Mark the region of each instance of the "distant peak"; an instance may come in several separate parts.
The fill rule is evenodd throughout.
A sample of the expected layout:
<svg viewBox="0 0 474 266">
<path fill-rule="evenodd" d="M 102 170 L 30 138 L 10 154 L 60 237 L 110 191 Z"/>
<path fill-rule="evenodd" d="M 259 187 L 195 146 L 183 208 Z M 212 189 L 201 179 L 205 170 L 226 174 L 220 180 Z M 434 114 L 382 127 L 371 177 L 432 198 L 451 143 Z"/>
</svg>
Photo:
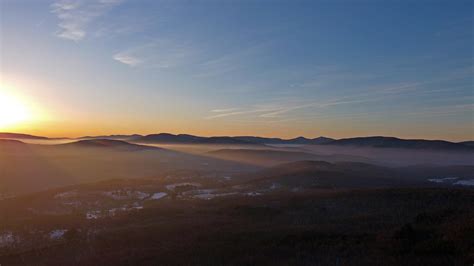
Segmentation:
<svg viewBox="0 0 474 266">
<path fill-rule="evenodd" d="M 309 140 L 305 137 L 301 136 L 294 138 L 294 140 Z"/>
</svg>

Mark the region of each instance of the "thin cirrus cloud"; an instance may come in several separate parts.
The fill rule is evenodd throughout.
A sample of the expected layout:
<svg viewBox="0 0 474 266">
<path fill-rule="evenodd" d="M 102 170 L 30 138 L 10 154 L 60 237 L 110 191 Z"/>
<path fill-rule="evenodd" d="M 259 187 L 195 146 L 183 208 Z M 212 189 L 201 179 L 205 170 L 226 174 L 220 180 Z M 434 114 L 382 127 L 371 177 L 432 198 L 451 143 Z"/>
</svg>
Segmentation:
<svg viewBox="0 0 474 266">
<path fill-rule="evenodd" d="M 225 108 L 223 109 L 217 109 L 211 110 L 211 112 L 216 113 L 226 113 L 236 111 L 240 109 L 238 108 Z"/>
<path fill-rule="evenodd" d="M 302 122 L 307 121 L 311 121 L 315 119 L 339 119 L 356 118 L 379 117 L 383 114 L 377 113 L 366 112 L 368 111 L 346 113 L 330 114 L 323 112 L 306 113 L 305 115 L 291 116 L 290 113 L 299 109 L 312 108 L 323 108 L 338 105 L 342 105 L 358 103 L 374 102 L 381 99 L 373 98 L 375 99 L 353 100 L 344 100 L 340 99 L 326 102 L 316 102 L 297 105 L 291 105 L 279 104 L 283 107 L 271 106 L 264 107 L 260 106 L 254 106 L 246 109 L 228 108 L 234 111 L 225 112 L 225 109 L 212 110 L 216 114 L 205 118 L 208 119 L 215 119 L 231 117 L 236 117 L 232 121 L 259 123 L 265 122 L 272 123 L 293 122 L 298 121 Z M 407 116 L 441 116 L 458 114 L 464 112 L 472 112 L 474 109 L 474 104 L 458 104 L 460 105 L 449 106 L 429 107 L 414 111 L 408 110 L 402 111 L 398 114 L 392 115 Z M 250 115 L 249 120 L 242 119 Z"/>
<path fill-rule="evenodd" d="M 206 117 L 206 119 L 216 119 L 234 116 L 238 117 L 246 115 L 254 115 L 255 118 L 264 119 L 273 119 L 277 118 L 286 119 L 291 119 L 290 114 L 299 110 L 311 108 L 329 108 L 334 106 L 347 105 L 354 105 L 366 103 L 383 101 L 404 95 L 407 96 L 413 96 L 414 93 L 426 92 L 425 86 L 436 84 L 441 82 L 450 81 L 458 79 L 464 79 L 472 75 L 472 67 L 462 69 L 447 73 L 443 76 L 431 80 L 417 81 L 385 87 L 381 85 L 382 89 L 377 88 L 371 88 L 364 92 L 324 101 L 303 101 L 299 103 L 290 104 L 283 102 L 276 104 L 268 105 L 264 108 L 261 106 L 256 106 L 245 108 L 235 108 L 212 110 L 213 115 Z M 463 111 L 467 109 L 472 109 L 472 105 L 459 105 L 453 109 L 441 109 L 437 110 L 436 114 L 449 114 Z M 421 114 L 435 114 L 431 111 L 417 111 Z M 423 99 L 426 101 L 429 99 Z"/>
<path fill-rule="evenodd" d="M 295 110 L 300 109 L 316 106 L 316 103 L 295 103 L 275 102 L 270 103 L 262 104 L 252 106 L 245 108 L 233 108 L 217 109 L 211 110 L 214 114 L 204 118 L 209 120 L 227 117 L 234 116 L 254 115 L 257 118 L 280 118 L 285 114 Z"/>
<path fill-rule="evenodd" d="M 123 0 L 59 0 L 50 5 L 50 12 L 56 16 L 59 21 L 58 26 L 59 30 L 56 31 L 55 35 L 60 38 L 77 42 L 83 40 L 88 35 L 88 31 L 92 31 L 96 33 L 89 36 L 103 37 L 104 33 L 113 34 L 123 34 L 132 33 L 136 30 L 134 26 L 114 26 L 114 27 L 102 25 L 99 29 L 93 29 L 92 24 L 105 15 L 109 10 L 125 1 Z M 131 67 L 136 67 L 140 66 L 150 68 L 156 68 L 160 69 L 177 67 L 189 63 L 196 53 L 194 48 L 195 44 L 191 45 L 181 40 L 160 39 L 156 39 L 146 40 L 141 43 L 118 52 L 112 55 L 112 59 Z"/>
<path fill-rule="evenodd" d="M 291 104 L 283 102 L 263 105 L 259 105 L 247 108 L 232 108 L 211 110 L 214 114 L 205 118 L 209 120 L 233 116 L 255 115 L 255 118 L 266 119 L 273 119 L 277 118 L 284 119 L 291 119 L 287 116 L 292 112 L 304 109 L 313 108 L 324 108 L 338 105 L 357 104 L 379 100 L 381 98 L 371 98 L 359 99 L 351 97 L 344 97 L 336 99 L 324 101 L 302 101 L 298 103 L 291 103 Z"/>
<path fill-rule="evenodd" d="M 85 38 L 87 34 L 87 28 L 93 21 L 102 16 L 111 8 L 121 3 L 123 0 L 96 0 L 92 1 L 84 0 L 65 0 L 54 2 L 50 7 L 51 13 L 55 14 L 59 20 L 58 25 L 59 29 L 55 34 L 57 37 L 68 40 L 79 41 Z"/>
<path fill-rule="evenodd" d="M 236 51 L 231 51 L 225 54 L 223 54 L 215 58 L 199 63 L 197 70 L 193 77 L 200 78 L 206 78 L 224 75 L 237 71 L 243 68 L 244 66 L 249 64 L 252 60 L 260 55 L 269 47 L 269 42 L 262 42 L 240 49 Z"/>
<path fill-rule="evenodd" d="M 211 111 L 218 114 L 216 114 L 212 115 L 205 118 L 205 119 L 210 120 L 232 116 L 238 116 L 252 114 L 269 112 L 278 110 L 278 108 L 272 107 L 263 107 L 265 108 L 259 107 L 255 107 L 247 109 L 237 108 L 228 108 L 227 112 L 226 109 L 221 109 L 213 110 Z"/>
<path fill-rule="evenodd" d="M 131 55 L 124 53 L 118 53 L 113 56 L 113 59 L 119 62 L 130 66 L 133 67 L 137 66 L 143 62 L 142 60 Z"/>
<path fill-rule="evenodd" d="M 309 102 L 297 104 L 289 104 L 281 103 L 272 107 L 263 108 L 258 106 L 238 109 L 234 108 L 226 112 L 223 108 L 221 112 L 211 111 L 216 114 L 206 117 L 206 119 L 216 119 L 230 117 L 242 117 L 251 115 L 256 121 L 265 122 L 270 122 L 293 121 L 298 120 L 300 121 L 311 120 L 315 118 L 321 118 L 322 113 L 318 112 L 314 112 L 309 116 L 296 116 L 292 115 L 293 112 L 304 109 L 315 108 L 321 110 L 335 106 L 344 105 L 350 105 L 384 101 L 396 96 L 395 94 L 384 95 L 385 90 L 379 93 L 375 93 L 370 97 L 366 94 L 355 95 L 326 101 Z M 408 113 L 409 114 L 428 116 L 439 115 L 450 115 L 465 112 L 473 112 L 473 104 L 459 104 L 454 106 L 448 105 L 440 106 L 434 109 L 431 107 L 421 107 L 416 111 Z M 331 114 L 326 114 L 326 118 L 351 117 L 359 115 L 367 116 L 369 115 L 378 116 L 381 114 L 373 113 L 371 114 L 366 112 L 362 113 L 357 112 L 355 113 L 345 113 L 337 115 Z"/>
<path fill-rule="evenodd" d="M 117 53 L 112 57 L 114 60 L 132 67 L 142 66 L 149 68 L 156 68 L 160 69 L 173 68 L 185 65 L 193 61 L 197 53 L 196 53 L 195 49 L 183 42 L 175 40 L 154 39 L 145 43 L 146 44 L 139 45 Z"/>
</svg>

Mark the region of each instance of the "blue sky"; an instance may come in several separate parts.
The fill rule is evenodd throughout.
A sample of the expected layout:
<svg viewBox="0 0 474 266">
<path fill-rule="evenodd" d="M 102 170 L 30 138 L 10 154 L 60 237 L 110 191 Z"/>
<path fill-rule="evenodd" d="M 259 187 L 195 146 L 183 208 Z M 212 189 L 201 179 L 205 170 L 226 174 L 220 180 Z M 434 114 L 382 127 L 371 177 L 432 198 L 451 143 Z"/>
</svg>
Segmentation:
<svg viewBox="0 0 474 266">
<path fill-rule="evenodd" d="M 166 132 L 208 135 L 257 135 L 291 137 L 302 135 L 309 137 L 324 135 L 343 137 L 359 135 L 385 135 L 460 140 L 474 137 L 473 72 L 473 5 L 471 1 L 236 1 L 160 1 L 128 0 L 20 1 L 1 0 L 1 76 L 3 87 L 27 98 L 49 114 L 47 119 L 26 125 L 21 130 L 37 133 L 77 135 L 96 133 L 139 133 Z M 63 129 L 56 132 L 51 127 Z"/>
</svg>

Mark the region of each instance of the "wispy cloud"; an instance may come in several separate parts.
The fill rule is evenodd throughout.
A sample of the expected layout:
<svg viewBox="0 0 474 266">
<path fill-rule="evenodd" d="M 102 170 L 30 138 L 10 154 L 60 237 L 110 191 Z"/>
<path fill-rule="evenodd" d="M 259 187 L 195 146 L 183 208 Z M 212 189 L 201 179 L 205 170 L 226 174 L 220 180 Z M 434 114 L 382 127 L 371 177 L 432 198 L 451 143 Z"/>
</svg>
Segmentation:
<svg viewBox="0 0 474 266">
<path fill-rule="evenodd" d="M 233 111 L 229 112 L 221 112 L 218 114 L 212 115 L 205 118 L 208 119 L 210 120 L 213 119 L 228 117 L 231 116 L 237 116 L 249 114 L 267 112 L 272 110 L 270 109 L 255 109 L 252 108 L 248 109 L 237 109 Z"/>
<path fill-rule="evenodd" d="M 216 113 L 226 113 L 236 111 L 240 109 L 238 108 L 226 108 L 224 109 L 217 109 L 211 110 L 211 112 Z"/>
<path fill-rule="evenodd" d="M 474 71 L 474 67 L 470 66 L 469 67 L 457 69 L 436 78 L 431 79 L 427 80 L 417 81 L 399 84 L 394 86 L 383 87 L 379 90 L 370 92 L 370 93 L 391 94 L 405 94 L 410 92 L 415 93 L 427 91 L 432 91 L 432 88 L 429 88 L 433 85 L 440 84 L 457 80 L 460 80 L 468 78 L 472 78 Z"/>
<path fill-rule="evenodd" d="M 118 61 L 122 63 L 133 67 L 138 65 L 143 62 L 142 61 L 142 60 L 131 55 L 119 53 L 118 53 L 113 56 L 113 59 Z"/>
<path fill-rule="evenodd" d="M 96 0 L 92 1 L 80 0 L 62 0 L 54 3 L 50 6 L 50 11 L 58 17 L 59 21 L 58 25 L 59 29 L 55 34 L 57 37 L 74 41 L 79 41 L 85 38 L 87 34 L 87 28 L 93 21 L 106 13 L 111 8 L 116 5 L 120 4 L 123 0 Z"/>
<path fill-rule="evenodd" d="M 267 42 L 263 42 L 257 44 L 246 47 L 239 50 L 227 53 L 200 63 L 197 66 L 197 73 L 192 76 L 199 78 L 207 78 L 216 76 L 220 76 L 226 74 L 242 69 L 245 65 L 249 63 L 260 54 L 265 51 L 265 47 L 269 47 Z"/>
<path fill-rule="evenodd" d="M 300 99 L 300 101 L 280 99 L 279 102 L 273 103 L 250 106 L 245 108 L 239 108 L 219 109 L 219 113 L 206 117 L 206 119 L 215 119 L 233 116 L 242 117 L 247 117 L 251 115 L 252 119 L 257 119 L 262 122 L 281 121 L 306 120 L 315 118 L 321 113 L 323 109 L 343 105 L 358 105 L 373 102 L 385 101 L 394 97 L 398 97 L 401 95 L 412 95 L 408 93 L 420 92 L 420 88 L 426 85 L 430 85 L 439 82 L 448 81 L 460 78 L 465 78 L 471 71 L 469 69 L 462 71 L 457 71 L 455 75 L 450 73 L 444 77 L 424 81 L 407 83 L 384 87 L 376 90 L 372 88 L 360 93 L 356 93 L 351 95 L 321 100 L 310 100 Z M 310 116 L 298 117 L 294 117 L 295 112 L 305 109 L 312 109 L 316 110 Z M 455 108 L 456 111 L 472 107 L 470 106 L 464 106 Z M 346 114 L 348 117 L 352 114 Z"/>
<path fill-rule="evenodd" d="M 338 105 L 358 104 L 363 103 L 371 102 L 379 100 L 381 98 L 368 98 L 360 99 L 349 97 L 344 97 L 342 98 L 324 101 L 319 101 L 306 103 L 297 105 L 282 107 L 274 111 L 267 113 L 262 114 L 258 117 L 267 118 L 284 118 L 288 113 L 303 109 L 312 108 L 325 108 Z M 284 104 L 281 105 L 284 106 Z"/>
<path fill-rule="evenodd" d="M 290 119 L 286 116 L 290 113 L 299 110 L 309 108 L 323 108 L 335 105 L 346 104 L 358 103 L 370 101 L 375 100 L 373 99 L 354 100 L 356 99 L 348 100 L 344 98 L 326 101 L 320 101 L 316 102 L 312 101 L 302 101 L 289 103 L 284 101 L 280 102 L 274 102 L 263 104 L 256 105 L 245 108 L 235 108 L 217 109 L 210 111 L 216 114 L 206 117 L 206 119 L 214 119 L 235 116 L 253 115 L 254 118 L 267 119 L 273 119 L 277 118 L 282 119 Z"/>
<path fill-rule="evenodd" d="M 132 67 L 138 66 L 142 66 L 150 68 L 161 68 L 161 69 L 178 67 L 186 64 L 193 60 L 195 53 L 195 49 L 183 42 L 159 39 L 155 39 L 147 42 L 145 44 L 139 45 L 117 53 L 113 57 L 114 60 Z"/>
</svg>

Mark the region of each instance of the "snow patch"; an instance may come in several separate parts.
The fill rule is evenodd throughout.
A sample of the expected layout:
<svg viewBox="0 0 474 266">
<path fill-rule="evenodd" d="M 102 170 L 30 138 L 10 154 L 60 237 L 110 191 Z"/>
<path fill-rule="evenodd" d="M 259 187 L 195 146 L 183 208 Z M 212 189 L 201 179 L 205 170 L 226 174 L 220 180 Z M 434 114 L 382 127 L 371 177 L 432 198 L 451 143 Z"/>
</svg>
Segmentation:
<svg viewBox="0 0 474 266">
<path fill-rule="evenodd" d="M 49 235 L 50 239 L 54 240 L 58 240 L 62 238 L 63 238 L 64 234 L 69 230 L 63 229 L 59 229 L 51 231 Z"/>
<path fill-rule="evenodd" d="M 444 178 L 436 178 L 428 179 L 428 181 L 441 184 L 447 184 L 465 186 L 474 186 L 474 179 L 472 179 L 458 180 L 461 178 L 457 177 L 446 177 Z"/>
<path fill-rule="evenodd" d="M 229 192 L 229 193 L 211 194 L 198 194 L 193 196 L 193 198 L 200 199 L 209 200 L 217 197 L 221 197 L 230 196 L 238 194 L 237 192 Z"/>
<path fill-rule="evenodd" d="M 158 193 L 154 193 L 151 197 L 150 199 L 153 200 L 157 200 L 162 198 L 168 195 L 166 194 L 168 193 L 160 192 L 156 192 Z"/>
<path fill-rule="evenodd" d="M 436 178 L 428 179 L 428 181 L 436 183 L 445 183 L 452 182 L 457 179 L 459 178 L 457 177 L 446 177 L 442 178 Z"/>
<path fill-rule="evenodd" d="M 125 212 L 135 210 L 139 210 L 143 209 L 143 206 L 139 206 L 135 204 L 134 205 L 136 206 L 128 207 L 127 205 L 122 207 L 116 208 L 115 208 L 108 210 L 109 215 L 113 216 L 117 214 L 119 212 Z"/>
<path fill-rule="evenodd" d="M 273 190 L 274 190 L 281 187 L 281 185 L 277 183 L 272 183 L 271 187 L 268 189 Z"/>
<path fill-rule="evenodd" d="M 192 198 L 196 199 L 200 199 L 209 200 L 218 197 L 222 197 L 234 195 L 238 194 L 238 192 L 217 193 L 214 194 L 215 190 L 213 189 L 203 189 L 199 190 L 194 190 L 183 193 L 183 195 L 189 196 Z"/>
<path fill-rule="evenodd" d="M 12 232 L 5 232 L 7 233 L 0 234 L 0 247 L 6 247 L 11 245 L 15 243 L 15 238 Z"/>
<path fill-rule="evenodd" d="M 86 218 L 90 220 L 103 218 L 107 217 L 114 216 L 118 213 L 122 212 L 126 212 L 136 210 L 140 210 L 144 208 L 144 207 L 140 205 L 138 204 L 140 203 L 136 202 L 131 205 L 123 205 L 125 206 L 99 211 L 101 210 L 90 211 L 86 213 Z"/>
<path fill-rule="evenodd" d="M 100 211 L 90 211 L 86 213 L 86 219 L 90 220 L 92 219 L 96 219 L 100 218 Z"/>
<path fill-rule="evenodd" d="M 257 192 L 249 192 L 244 195 L 251 196 L 260 196 L 264 194 Z"/>
<path fill-rule="evenodd" d="M 103 192 L 103 195 L 107 196 L 115 200 L 120 200 L 137 199 L 142 200 L 150 196 L 149 194 L 144 192 L 139 191 L 119 190 L 115 190 L 117 191 L 113 191 Z"/>
<path fill-rule="evenodd" d="M 65 192 L 59 193 L 54 196 L 55 199 L 63 199 L 77 197 L 78 195 L 77 191 L 69 191 Z"/>
<path fill-rule="evenodd" d="M 77 207 L 82 205 L 82 202 L 78 201 L 70 200 L 71 201 L 67 201 L 61 202 L 61 204 L 74 207 Z"/>
<path fill-rule="evenodd" d="M 455 185 L 470 186 L 474 186 L 474 179 L 469 179 L 471 180 L 460 180 L 452 184 Z"/>
<path fill-rule="evenodd" d="M 185 183 L 180 183 L 170 184 L 165 186 L 168 190 L 173 191 L 177 188 L 175 187 L 186 186 L 200 187 L 203 186 L 199 183 L 189 182 L 183 182 Z"/>
</svg>

